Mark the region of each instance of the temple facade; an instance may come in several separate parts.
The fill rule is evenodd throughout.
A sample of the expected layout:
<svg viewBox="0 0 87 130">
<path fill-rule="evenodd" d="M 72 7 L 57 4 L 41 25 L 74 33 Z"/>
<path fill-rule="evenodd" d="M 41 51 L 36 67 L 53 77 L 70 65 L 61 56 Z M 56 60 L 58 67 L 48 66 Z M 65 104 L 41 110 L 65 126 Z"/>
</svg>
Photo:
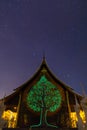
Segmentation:
<svg viewBox="0 0 87 130">
<path fill-rule="evenodd" d="M 81 103 L 82 96 L 78 94 L 70 87 L 65 84 L 56 77 L 51 71 L 46 62 L 46 60 L 44 57 L 38 69 L 35 73 L 32 78 L 31 78 L 26 82 L 14 90 L 14 92 L 10 95 L 4 98 L 4 101 L 5 109 L 2 115 L 3 119 L 7 120 L 7 127 L 10 128 L 25 128 L 32 127 L 30 128 L 37 127 L 45 127 L 64 128 L 77 128 L 78 126 L 77 124 L 79 119 L 78 116 L 79 115 L 84 125 L 86 122 L 85 118 L 85 114 L 83 110 L 80 101 Z M 79 112 L 79 113 L 78 115 L 78 110 Z"/>
</svg>

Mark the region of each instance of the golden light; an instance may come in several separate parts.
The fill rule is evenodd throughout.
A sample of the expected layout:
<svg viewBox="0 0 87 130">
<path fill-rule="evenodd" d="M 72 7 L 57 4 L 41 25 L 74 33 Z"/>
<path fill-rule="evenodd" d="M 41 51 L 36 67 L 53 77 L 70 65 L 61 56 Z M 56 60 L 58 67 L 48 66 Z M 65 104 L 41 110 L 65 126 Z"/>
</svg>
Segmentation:
<svg viewBox="0 0 87 130">
<path fill-rule="evenodd" d="M 15 112 L 10 111 L 12 110 L 6 110 L 8 111 L 4 111 L 2 117 L 3 119 L 7 120 L 8 124 L 8 128 L 15 128 L 16 123 L 17 113 Z"/>
<path fill-rule="evenodd" d="M 83 123 L 86 123 L 85 112 L 81 110 L 80 113 L 80 115 L 82 119 Z"/>
<path fill-rule="evenodd" d="M 76 112 L 71 112 L 70 114 L 71 120 L 71 124 L 72 128 L 76 128 L 77 126 L 77 121 L 78 121 L 77 117 Z"/>
<path fill-rule="evenodd" d="M 78 120 L 76 112 L 71 112 L 70 114 L 71 120 L 71 124 L 74 129 L 75 127 L 76 129 Z M 85 114 L 84 111 L 80 110 L 80 114 L 79 112 L 81 118 L 83 122 L 84 125 L 86 122 L 85 118 Z"/>
</svg>

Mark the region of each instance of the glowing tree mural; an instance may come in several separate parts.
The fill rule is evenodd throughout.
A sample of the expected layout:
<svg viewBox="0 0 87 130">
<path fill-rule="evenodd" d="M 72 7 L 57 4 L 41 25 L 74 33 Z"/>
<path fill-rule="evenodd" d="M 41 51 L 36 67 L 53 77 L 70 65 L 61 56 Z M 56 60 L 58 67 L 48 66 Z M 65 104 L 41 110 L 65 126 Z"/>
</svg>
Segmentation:
<svg viewBox="0 0 87 130">
<path fill-rule="evenodd" d="M 60 107 L 62 99 L 60 92 L 56 86 L 49 81 L 48 80 L 45 76 L 42 76 L 38 82 L 32 87 L 28 94 L 27 99 L 26 97 L 28 107 L 34 111 L 35 112 L 40 112 L 40 123 L 37 125 L 33 125 L 30 127 L 36 127 L 43 126 L 41 127 L 48 126 L 57 128 L 57 126 L 49 124 L 47 121 L 47 113 L 50 112 L 54 112 Z"/>
</svg>

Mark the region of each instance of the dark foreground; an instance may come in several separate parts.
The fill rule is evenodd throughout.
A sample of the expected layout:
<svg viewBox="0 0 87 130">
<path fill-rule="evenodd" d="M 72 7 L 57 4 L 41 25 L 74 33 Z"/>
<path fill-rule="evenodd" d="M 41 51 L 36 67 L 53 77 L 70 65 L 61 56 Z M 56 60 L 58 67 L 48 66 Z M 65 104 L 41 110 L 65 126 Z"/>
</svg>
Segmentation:
<svg viewBox="0 0 87 130">
<path fill-rule="evenodd" d="M 79 130 L 76 128 L 4 128 L 1 130 Z"/>
</svg>

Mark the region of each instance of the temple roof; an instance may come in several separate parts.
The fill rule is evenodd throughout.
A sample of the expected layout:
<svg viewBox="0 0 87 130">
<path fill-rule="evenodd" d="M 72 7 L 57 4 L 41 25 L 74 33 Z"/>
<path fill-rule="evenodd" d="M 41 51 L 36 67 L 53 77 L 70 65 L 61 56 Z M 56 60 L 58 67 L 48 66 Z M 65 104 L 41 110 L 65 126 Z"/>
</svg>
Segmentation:
<svg viewBox="0 0 87 130">
<path fill-rule="evenodd" d="M 73 89 L 64 83 L 55 76 L 52 72 L 48 66 L 47 61 L 46 63 L 46 59 L 47 58 L 43 57 L 41 64 L 33 76 L 26 82 L 17 88 L 13 90 L 16 91 L 18 91 L 25 87 L 29 82 L 33 81 L 36 76 L 40 73 L 49 73 L 50 76 L 57 82 L 62 86 L 69 90 L 69 91 L 73 91 Z"/>
<path fill-rule="evenodd" d="M 13 97 L 13 96 L 18 94 L 19 92 L 20 94 L 20 90 L 21 91 L 25 88 L 26 88 L 27 85 L 34 81 L 35 78 L 39 76 L 37 75 L 45 74 L 46 72 L 49 76 L 50 74 L 50 77 L 52 77 L 52 79 L 60 85 L 62 85 L 60 86 L 67 90 L 71 92 L 72 93 L 74 93 L 78 95 L 78 96 L 82 96 L 76 93 L 75 92 L 71 87 L 67 85 L 56 77 L 52 72 L 48 66 L 46 60 L 46 59 L 47 58 L 43 57 L 42 61 L 39 67 L 33 76 L 26 82 L 20 86 L 15 89 L 14 90 L 14 91 L 11 95 L 7 96 L 7 100 L 9 97 Z"/>
</svg>

